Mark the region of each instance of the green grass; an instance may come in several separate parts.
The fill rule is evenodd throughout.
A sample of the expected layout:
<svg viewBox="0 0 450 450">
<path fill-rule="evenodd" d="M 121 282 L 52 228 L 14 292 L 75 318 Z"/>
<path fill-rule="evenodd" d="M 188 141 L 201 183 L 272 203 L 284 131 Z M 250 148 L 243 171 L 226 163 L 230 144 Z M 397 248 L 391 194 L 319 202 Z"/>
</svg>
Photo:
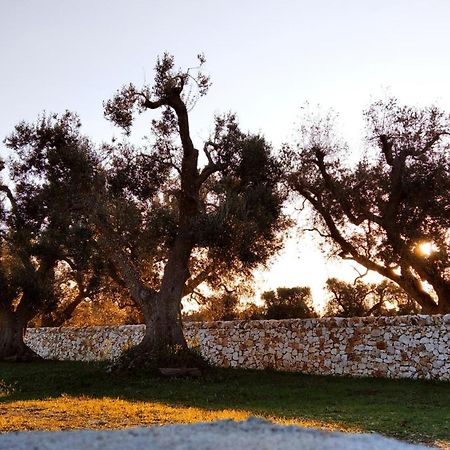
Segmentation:
<svg viewBox="0 0 450 450">
<path fill-rule="evenodd" d="M 252 415 L 267 417 L 283 423 L 298 423 L 302 425 L 365 432 L 378 432 L 385 435 L 415 442 L 450 444 L 450 383 L 442 382 L 313 376 L 309 375 L 266 371 L 219 369 L 200 379 L 166 379 L 138 376 L 107 374 L 102 364 L 43 362 L 26 364 L 0 363 L 0 431 L 35 429 L 104 428 L 194 421 L 228 417 L 239 419 Z"/>
</svg>

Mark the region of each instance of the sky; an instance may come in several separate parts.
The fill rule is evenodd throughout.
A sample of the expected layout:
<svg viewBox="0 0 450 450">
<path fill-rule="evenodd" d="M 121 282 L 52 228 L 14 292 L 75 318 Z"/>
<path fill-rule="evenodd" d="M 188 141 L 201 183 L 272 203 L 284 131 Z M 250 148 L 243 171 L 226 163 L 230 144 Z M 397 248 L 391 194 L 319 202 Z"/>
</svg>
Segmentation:
<svg viewBox="0 0 450 450">
<path fill-rule="evenodd" d="M 332 108 L 339 113 L 340 130 L 357 156 L 362 149 L 360 140 L 363 135 L 362 110 L 375 100 L 394 94 L 402 102 L 414 105 L 437 104 L 450 112 L 450 0 L 291 0 L 287 1 L 151 0 L 0 0 L 0 139 L 6 137 L 20 120 L 33 121 L 43 109 L 49 112 L 76 111 L 82 120 L 84 132 L 98 142 L 120 137 L 120 131 L 103 118 L 102 105 L 122 84 L 151 82 L 156 57 L 166 51 L 174 55 L 179 66 L 187 68 L 196 64 L 196 54 L 203 52 L 207 59 L 205 69 L 210 75 L 213 83 L 207 97 L 201 99 L 191 113 L 191 124 L 194 143 L 201 144 L 211 130 L 214 115 L 230 111 L 236 112 L 243 130 L 263 133 L 276 149 L 284 142 L 293 142 L 301 108 L 307 102 L 325 109 Z M 262 290 L 279 286 L 311 285 L 316 303 L 323 303 L 322 283 L 330 276 L 352 279 L 357 272 L 348 264 L 327 261 L 310 235 L 290 240 L 284 253 L 277 258 L 268 272 L 257 274 L 258 286 Z M 131 139 L 140 144 L 152 117 L 151 113 L 139 121 Z"/>
</svg>

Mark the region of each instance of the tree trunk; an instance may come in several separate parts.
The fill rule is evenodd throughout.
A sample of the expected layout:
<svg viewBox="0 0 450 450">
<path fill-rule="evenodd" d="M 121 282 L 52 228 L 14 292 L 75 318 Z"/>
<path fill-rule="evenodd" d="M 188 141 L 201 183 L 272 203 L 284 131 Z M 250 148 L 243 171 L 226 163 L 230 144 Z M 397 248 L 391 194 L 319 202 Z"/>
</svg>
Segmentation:
<svg viewBox="0 0 450 450">
<path fill-rule="evenodd" d="M 412 298 L 420 305 L 424 314 L 434 315 L 435 314 L 439 314 L 438 304 L 430 294 L 423 287 L 421 279 L 414 275 L 409 266 L 402 267 L 402 274 L 398 278 L 398 280 L 391 278 L 395 282 Z"/>
<path fill-rule="evenodd" d="M 450 284 L 446 282 L 444 282 L 437 286 L 435 284 L 434 288 L 438 296 L 438 310 L 440 314 L 449 314 L 450 312 Z"/>
<path fill-rule="evenodd" d="M 117 363 L 112 366 L 114 370 L 137 370 L 148 369 L 156 371 L 160 368 L 204 368 L 205 364 L 199 356 L 189 350 L 183 333 L 180 310 L 180 300 L 175 297 L 168 298 L 160 293 L 151 295 L 153 299 L 140 308 L 145 320 L 146 330 L 143 339 L 140 344 L 123 354 Z"/>
<path fill-rule="evenodd" d="M 450 313 L 450 283 L 444 279 L 441 275 L 435 271 L 432 272 L 426 275 L 430 275 L 425 279 L 433 288 L 438 298 L 438 302 L 435 314 L 446 314 Z"/>
<path fill-rule="evenodd" d="M 130 258 L 123 249 L 120 238 L 116 240 L 114 232 L 108 221 L 108 213 L 98 217 L 97 224 L 107 239 L 102 240 L 103 246 L 120 273 L 132 296 L 144 316 L 146 327 L 145 336 L 140 344 L 122 357 L 118 367 L 130 368 L 149 367 L 157 368 L 164 367 L 189 367 L 202 362 L 201 358 L 195 356 L 188 348 L 183 333 L 180 314 L 181 302 L 189 275 L 189 262 L 195 243 L 195 219 L 199 213 L 199 192 L 202 181 L 198 171 L 198 151 L 194 146 L 190 136 L 188 115 L 186 107 L 180 96 L 181 89 L 176 88 L 166 93 L 166 98 L 160 102 L 147 102 L 145 106 L 153 110 L 165 104 L 175 110 L 183 151 L 180 178 L 180 189 L 178 195 L 178 232 L 171 249 L 165 266 L 160 288 L 158 292 L 154 292 L 144 286 L 141 275 Z"/>
<path fill-rule="evenodd" d="M 173 298 L 169 299 L 158 293 L 152 303 L 148 308 L 144 308 L 143 312 L 146 326 L 146 330 L 144 338 L 140 346 L 140 351 L 146 352 L 148 356 L 153 357 L 160 358 L 167 352 L 171 353 L 180 350 L 187 350 L 187 344 L 183 332 L 180 314 L 180 303 Z"/>
<path fill-rule="evenodd" d="M 410 255 L 411 265 L 417 272 L 422 280 L 428 282 L 433 288 L 438 299 L 437 305 L 433 312 L 428 312 L 431 314 L 445 314 L 450 313 L 450 282 L 444 278 L 443 269 L 437 268 L 433 261 L 429 261 L 423 257 L 418 257 L 414 254 Z"/>
<path fill-rule="evenodd" d="M 202 362 L 189 351 L 183 332 L 181 318 L 181 303 L 186 281 L 189 277 L 188 264 L 193 245 L 192 241 L 186 233 L 181 232 L 175 241 L 165 268 L 160 290 L 156 292 L 148 291 L 137 299 L 146 324 L 146 331 L 142 342 L 129 353 L 124 355 L 118 367 L 130 369 L 146 366 L 155 368 L 162 367 L 193 367 Z"/>
<path fill-rule="evenodd" d="M 42 358 L 24 343 L 24 337 L 26 329 L 27 321 L 22 319 L 15 313 L 7 309 L 0 309 L 0 360 L 19 361 L 28 361 Z"/>
</svg>

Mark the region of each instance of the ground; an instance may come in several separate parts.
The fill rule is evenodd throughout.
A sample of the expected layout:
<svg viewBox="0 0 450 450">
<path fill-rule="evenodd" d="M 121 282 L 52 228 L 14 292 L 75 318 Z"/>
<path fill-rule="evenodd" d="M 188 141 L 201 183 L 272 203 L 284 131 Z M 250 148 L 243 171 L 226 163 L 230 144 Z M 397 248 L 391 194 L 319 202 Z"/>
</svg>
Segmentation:
<svg viewBox="0 0 450 450">
<path fill-rule="evenodd" d="M 141 425 L 188 423 L 226 418 L 243 419 L 253 415 L 264 417 L 279 423 L 292 423 L 310 427 L 357 432 L 376 432 L 395 438 L 445 447 L 450 445 L 450 383 L 444 382 L 313 376 L 309 375 L 264 371 L 217 369 L 199 379 L 166 379 L 106 373 L 104 364 L 42 362 L 38 363 L 0 363 L 0 431 L 122 428 Z"/>
</svg>

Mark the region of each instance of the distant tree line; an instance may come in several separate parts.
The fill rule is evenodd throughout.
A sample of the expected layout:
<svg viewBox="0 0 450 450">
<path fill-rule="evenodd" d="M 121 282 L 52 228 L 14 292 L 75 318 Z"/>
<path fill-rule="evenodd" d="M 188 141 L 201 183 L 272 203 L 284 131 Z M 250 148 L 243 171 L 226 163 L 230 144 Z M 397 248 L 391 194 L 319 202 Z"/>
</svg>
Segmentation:
<svg viewBox="0 0 450 450">
<path fill-rule="evenodd" d="M 393 283 L 385 280 L 379 283 L 366 283 L 360 280 L 353 282 L 348 282 L 333 278 L 329 278 L 326 283 L 326 304 L 323 312 L 319 312 L 313 304 L 310 288 L 301 286 L 288 288 L 284 287 L 262 293 L 259 303 L 242 303 L 238 296 L 232 293 L 226 293 L 221 296 L 207 297 L 197 310 L 182 315 L 185 321 L 218 321 L 239 320 L 302 319 L 322 317 L 354 317 L 420 314 L 422 310 L 418 304 L 401 289 Z"/>
</svg>

